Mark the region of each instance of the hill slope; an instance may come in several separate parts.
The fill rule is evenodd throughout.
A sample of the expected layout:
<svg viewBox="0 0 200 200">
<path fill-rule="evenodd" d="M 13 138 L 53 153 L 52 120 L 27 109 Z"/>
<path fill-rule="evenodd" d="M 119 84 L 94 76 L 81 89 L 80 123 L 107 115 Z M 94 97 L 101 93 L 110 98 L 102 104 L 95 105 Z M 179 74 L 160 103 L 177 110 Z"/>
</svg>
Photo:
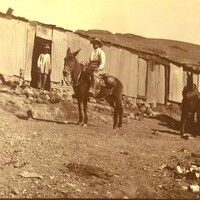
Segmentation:
<svg viewBox="0 0 200 200">
<path fill-rule="evenodd" d="M 162 39 L 155 39 L 147 38 L 128 33 L 129 34 L 124 34 L 118 33 L 114 34 L 110 32 L 102 30 L 90 30 L 86 31 L 82 30 L 77 30 L 76 33 L 86 36 L 93 37 L 97 37 L 104 41 L 105 42 L 110 42 L 111 44 L 115 44 L 126 47 L 136 50 L 148 53 L 157 55 L 161 57 L 166 58 L 172 61 L 174 61 L 181 64 L 185 64 L 188 66 L 195 66 L 199 68 L 200 70 L 200 45 L 193 44 L 179 41 Z"/>
</svg>

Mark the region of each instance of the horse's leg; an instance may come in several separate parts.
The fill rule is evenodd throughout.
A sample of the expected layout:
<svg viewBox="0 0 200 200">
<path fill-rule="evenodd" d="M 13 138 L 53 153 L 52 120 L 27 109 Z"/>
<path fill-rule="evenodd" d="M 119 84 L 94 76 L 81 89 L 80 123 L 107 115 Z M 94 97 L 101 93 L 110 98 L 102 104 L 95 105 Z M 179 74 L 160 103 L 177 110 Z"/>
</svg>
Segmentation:
<svg viewBox="0 0 200 200">
<path fill-rule="evenodd" d="M 183 136 L 185 131 L 184 128 L 185 130 L 185 124 L 187 120 L 186 119 L 185 113 L 182 112 L 181 117 L 180 130 L 180 135 Z"/>
<path fill-rule="evenodd" d="M 88 97 L 84 98 L 83 103 L 83 107 L 84 117 L 83 126 L 87 126 L 88 120 L 87 109 L 87 105 L 88 99 L 87 98 Z"/>
<path fill-rule="evenodd" d="M 114 99 L 115 98 L 111 95 L 110 95 L 106 97 L 105 98 L 109 104 L 114 110 L 114 114 L 113 119 L 114 123 L 113 121 L 113 128 L 115 129 L 117 127 L 118 117 L 118 113 L 117 112 L 119 111 L 117 111 Z"/>
<path fill-rule="evenodd" d="M 122 122 L 123 112 L 122 101 L 121 97 L 118 97 L 115 102 L 116 102 L 116 108 L 118 112 L 118 117 L 119 121 L 118 119 L 118 123 L 117 127 L 120 128 L 122 127 Z"/>
<path fill-rule="evenodd" d="M 83 123 L 83 107 L 82 109 L 83 105 L 83 101 L 78 100 L 78 107 L 79 115 L 79 119 L 77 123 L 78 125 L 82 125 Z"/>
<path fill-rule="evenodd" d="M 185 125 L 188 120 L 192 115 L 194 113 L 190 112 L 182 112 L 181 117 L 181 124 L 180 131 L 181 137 L 183 137 L 185 132 Z"/>
</svg>

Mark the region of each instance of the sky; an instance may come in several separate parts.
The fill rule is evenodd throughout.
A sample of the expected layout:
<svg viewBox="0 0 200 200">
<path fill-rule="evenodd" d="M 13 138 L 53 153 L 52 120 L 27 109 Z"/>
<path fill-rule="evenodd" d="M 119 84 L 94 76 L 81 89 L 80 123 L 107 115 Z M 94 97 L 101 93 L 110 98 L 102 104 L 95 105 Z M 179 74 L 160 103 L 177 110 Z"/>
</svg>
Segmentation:
<svg viewBox="0 0 200 200">
<path fill-rule="evenodd" d="M 14 10 L 12 15 L 23 17 L 32 21 L 38 21 L 47 24 L 51 24 L 70 30 L 74 31 L 82 29 L 82 30 L 97 29 L 106 30 L 115 33 L 130 33 L 149 38 L 156 38 L 177 40 L 196 44 L 200 45 L 200 0 L 0 0 L 0 12 L 6 13 L 7 9 L 10 7 Z"/>
</svg>

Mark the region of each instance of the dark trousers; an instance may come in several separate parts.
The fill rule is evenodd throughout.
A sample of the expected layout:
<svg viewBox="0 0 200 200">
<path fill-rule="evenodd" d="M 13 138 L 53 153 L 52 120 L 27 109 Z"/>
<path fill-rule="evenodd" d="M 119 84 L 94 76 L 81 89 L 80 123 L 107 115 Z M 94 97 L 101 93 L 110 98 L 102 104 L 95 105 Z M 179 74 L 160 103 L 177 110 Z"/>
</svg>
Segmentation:
<svg viewBox="0 0 200 200">
<path fill-rule="evenodd" d="M 46 82 L 47 78 L 47 74 L 43 73 L 38 73 L 38 89 L 44 89 Z"/>
</svg>

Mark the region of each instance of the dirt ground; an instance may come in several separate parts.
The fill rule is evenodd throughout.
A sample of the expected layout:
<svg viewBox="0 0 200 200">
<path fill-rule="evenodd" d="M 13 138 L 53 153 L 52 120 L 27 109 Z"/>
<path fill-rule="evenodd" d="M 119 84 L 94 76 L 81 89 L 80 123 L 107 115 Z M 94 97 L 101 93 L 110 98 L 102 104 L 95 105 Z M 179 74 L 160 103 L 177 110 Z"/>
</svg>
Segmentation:
<svg viewBox="0 0 200 200">
<path fill-rule="evenodd" d="M 101 118 L 102 113 L 97 112 L 95 118 L 90 108 L 89 125 L 86 127 L 82 127 L 75 124 L 77 119 L 76 110 L 67 124 L 20 118 L 15 115 L 17 108 L 15 104 L 16 100 L 24 98 L 15 95 L 0 93 L 0 144 L 0 198 L 93 198 L 134 198 L 173 199 L 177 198 L 182 199 L 190 199 L 199 198 L 199 193 L 194 193 L 186 189 L 190 184 L 200 184 L 199 179 L 193 179 L 177 175 L 176 168 L 177 165 L 188 167 L 193 164 L 200 165 L 200 156 L 198 157 L 200 150 L 199 137 L 191 137 L 187 140 L 181 139 L 179 133 L 176 129 L 175 123 L 179 116 L 175 120 L 173 117 L 165 115 L 159 115 L 155 117 L 146 117 L 141 120 L 132 119 L 129 121 L 125 120 L 122 129 L 112 130 L 111 115 Z M 69 109 L 66 105 L 66 112 L 73 112 Z M 28 109 L 26 104 L 23 105 L 24 110 Z M 54 107 L 59 107 L 60 103 L 54 105 Z M 77 104 L 74 104 L 74 110 Z"/>
</svg>

